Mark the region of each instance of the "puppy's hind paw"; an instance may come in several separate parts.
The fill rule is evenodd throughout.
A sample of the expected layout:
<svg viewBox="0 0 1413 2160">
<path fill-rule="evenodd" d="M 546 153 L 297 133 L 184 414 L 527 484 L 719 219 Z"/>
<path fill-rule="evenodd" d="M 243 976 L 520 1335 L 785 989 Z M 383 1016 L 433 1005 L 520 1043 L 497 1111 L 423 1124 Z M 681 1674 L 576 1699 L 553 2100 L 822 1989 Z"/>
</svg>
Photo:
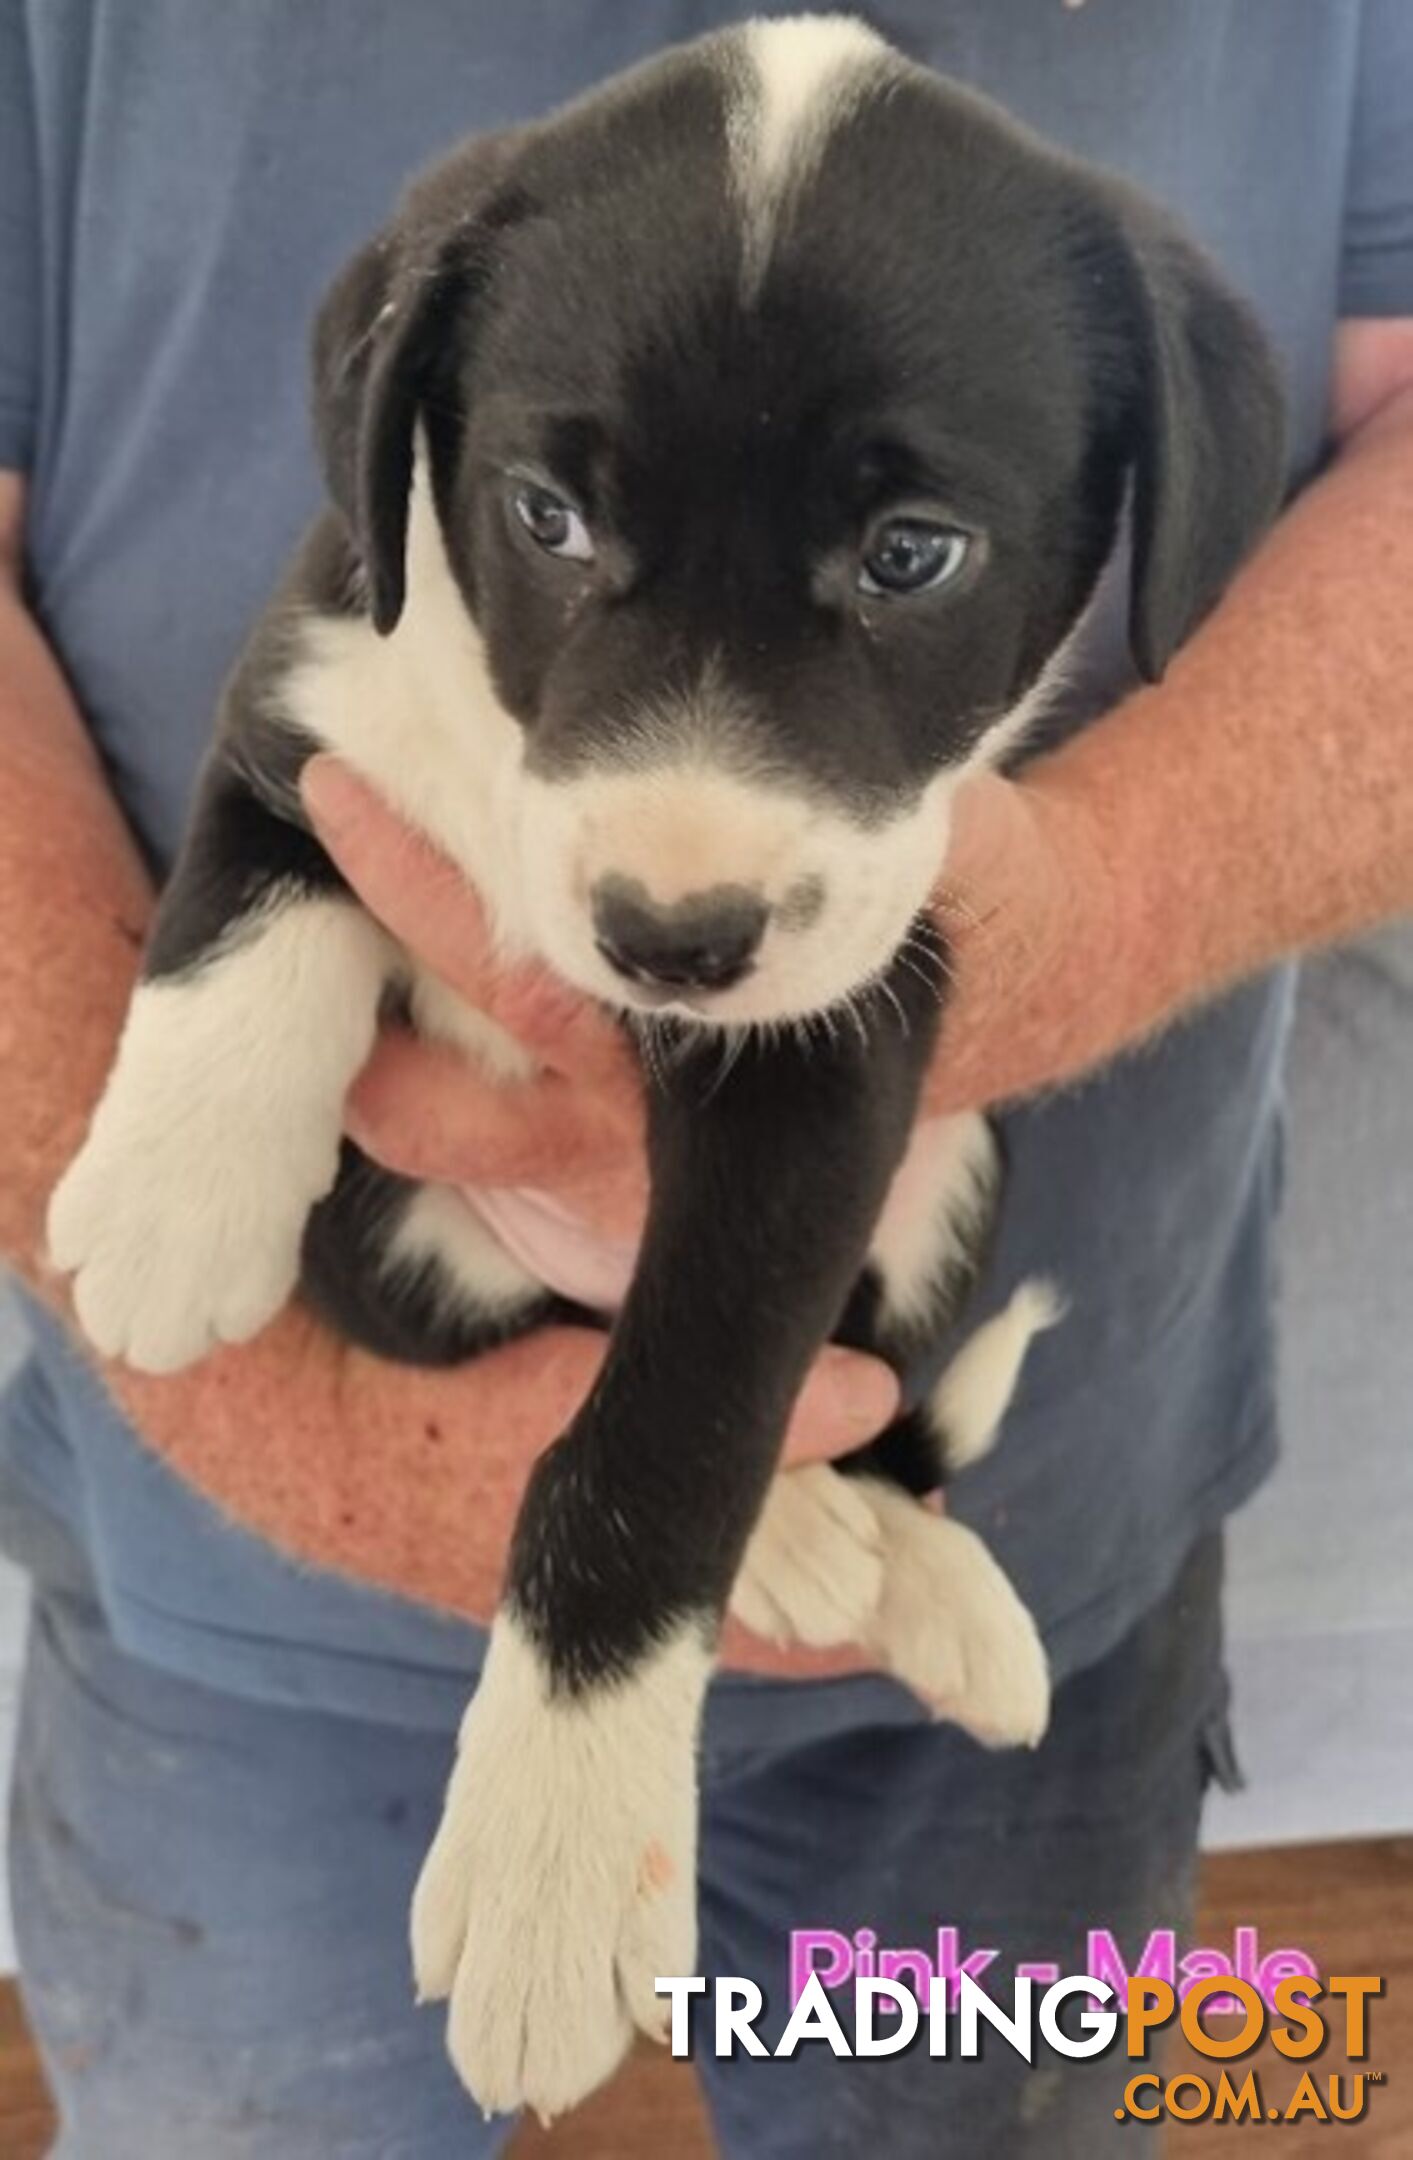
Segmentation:
<svg viewBox="0 0 1413 2160">
<path fill-rule="evenodd" d="M 827 1464 L 811 1464 L 776 1475 L 744 1556 L 730 1600 L 731 1613 L 752 1632 L 769 1641 L 820 1648 L 862 1640 L 876 1612 L 882 1588 L 883 1538 L 877 1516 L 870 1503 L 871 1484 L 842 1476 Z"/>
<path fill-rule="evenodd" d="M 1038 1746 L 1049 1721 L 1050 1683 L 1046 1657 L 1034 1621 L 977 1533 L 947 1516 L 937 1515 L 900 1490 L 870 1479 L 867 1490 L 882 1527 L 884 1542 L 883 1589 L 866 1642 L 883 1664 L 941 1717 L 956 1722 L 987 1747 Z"/>
</svg>

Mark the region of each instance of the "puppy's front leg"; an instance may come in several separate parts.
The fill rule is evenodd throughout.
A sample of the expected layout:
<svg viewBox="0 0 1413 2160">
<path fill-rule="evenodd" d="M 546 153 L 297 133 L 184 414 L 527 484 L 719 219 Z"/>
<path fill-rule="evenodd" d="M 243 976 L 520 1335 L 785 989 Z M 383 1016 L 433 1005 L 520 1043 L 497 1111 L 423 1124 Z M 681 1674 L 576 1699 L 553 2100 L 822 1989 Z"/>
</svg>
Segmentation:
<svg viewBox="0 0 1413 2160">
<path fill-rule="evenodd" d="M 462 2077 L 488 2111 L 529 2105 L 547 2117 L 575 2103 L 616 2067 L 635 2029 L 661 2030 L 656 1976 L 692 1971 L 695 1937 L 696 1732 L 720 1619 L 806 1367 L 842 1311 L 908 1130 L 935 1017 L 915 978 L 903 973 L 867 1006 L 867 1036 L 747 1044 L 723 1079 L 717 1045 L 686 1052 L 651 1099 L 652 1203 L 643 1254 L 598 1384 L 571 1429 L 536 1466 L 516 1530 L 505 1599 L 463 1735 L 441 1827 L 413 1902 L 413 1950 L 420 1993 L 450 1999 L 449 2047 Z"/>
<path fill-rule="evenodd" d="M 51 1199 L 47 1234 L 53 1264 L 74 1276 L 74 1301 L 84 1331 L 102 1352 L 154 1372 L 174 1370 L 222 1341 L 242 1341 L 272 1317 L 295 1287 L 305 1220 L 336 1174 L 343 1098 L 371 1046 L 390 951 L 385 936 L 342 886 L 312 837 L 273 814 L 219 749 L 206 773 L 190 838 L 163 897 L 113 1069 L 84 1143 Z"/>
</svg>

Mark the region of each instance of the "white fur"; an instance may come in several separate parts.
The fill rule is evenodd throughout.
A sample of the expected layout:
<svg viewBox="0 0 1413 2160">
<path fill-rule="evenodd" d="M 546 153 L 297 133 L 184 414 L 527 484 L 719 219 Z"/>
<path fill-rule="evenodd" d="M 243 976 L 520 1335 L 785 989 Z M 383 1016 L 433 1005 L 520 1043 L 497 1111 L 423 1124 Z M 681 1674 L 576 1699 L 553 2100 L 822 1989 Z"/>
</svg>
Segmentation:
<svg viewBox="0 0 1413 2160">
<path fill-rule="evenodd" d="M 267 1322 L 293 1291 L 307 1212 L 335 1180 L 344 1094 L 371 1047 L 380 989 L 389 964 L 389 944 L 368 916 L 344 901 L 287 897 L 274 902 L 192 973 L 144 985 L 134 995 L 115 1064 L 84 1144 L 51 1198 L 48 1244 L 54 1265 L 75 1275 L 74 1300 L 83 1329 L 101 1352 L 154 1372 L 172 1371 L 221 1342 L 243 1341 Z"/>
<path fill-rule="evenodd" d="M 544 1287 L 503 1246 L 488 1223 L 454 1188 L 426 1184 L 414 1195 L 388 1243 L 383 1270 L 392 1275 L 433 1265 L 435 1293 L 448 1310 L 510 1317 L 516 1309 L 539 1299 Z M 428 970 L 414 965 L 408 986 L 411 1016 L 418 1033 L 457 1050 L 497 1080 L 511 1082 L 529 1078 L 535 1071 L 534 1059 L 501 1028 Z"/>
<path fill-rule="evenodd" d="M 995 1140 L 985 1119 L 973 1112 L 918 1122 L 870 1244 L 870 1259 L 880 1278 L 881 1316 L 885 1325 L 905 1329 L 924 1324 L 931 1316 L 941 1273 L 950 1257 L 964 1258 L 970 1220 L 983 1203 L 997 1172 Z"/>
<path fill-rule="evenodd" d="M 840 121 L 872 72 L 892 61 L 890 49 L 864 24 L 843 15 L 749 22 L 731 37 L 732 51 L 746 60 L 727 126 L 732 170 L 743 219 L 743 261 L 748 291 L 761 279 L 783 207 L 808 177 L 832 128 Z"/>
<path fill-rule="evenodd" d="M 810 1464 L 779 1474 L 773 1481 L 732 1589 L 731 1610 L 739 1621 L 765 1640 L 822 1647 L 861 1640 L 877 1609 L 882 1591 L 883 1543 L 879 1523 L 858 1480 L 846 1479 L 827 1464 Z"/>
<path fill-rule="evenodd" d="M 1002 1312 L 975 1330 L 945 1370 L 931 1395 L 929 1408 L 946 1450 L 947 1470 L 957 1472 L 988 1453 L 1016 1388 L 1027 1352 L 1036 1335 L 1054 1326 L 1064 1316 L 1064 1301 L 1052 1283 L 1034 1278 L 1020 1285 Z"/>
<path fill-rule="evenodd" d="M 1049 1684 L 1045 1658 L 1034 1623 L 977 1534 L 879 1478 L 845 1478 L 828 1465 L 814 1465 L 777 1476 L 733 1587 L 731 1609 L 742 1623 L 767 1640 L 819 1647 L 855 1643 L 944 1717 L 960 1724 L 986 1745 L 1035 1745 L 1048 1722 Z M 1022 1284 L 1002 1312 L 975 1332 L 948 1366 L 930 1400 L 952 1471 L 978 1460 L 992 1444 L 1015 1389 L 1031 1340 L 1061 1317 L 1064 1305 L 1051 1284 L 1036 1279 Z"/>
<path fill-rule="evenodd" d="M 879 1478 L 846 1478 L 824 1464 L 778 1476 L 733 1591 L 730 1608 L 745 1626 L 769 1641 L 818 1647 L 855 1644 L 920 1697 L 937 1716 L 957 1723 L 988 1746 L 1036 1745 L 1048 1722 L 1049 1686 L 1045 1656 L 1034 1623 L 1010 1583 L 975 1532 Z"/>
<path fill-rule="evenodd" d="M 425 457 L 418 457 L 409 516 L 407 602 L 396 629 L 381 639 L 367 619 L 310 615 L 301 627 L 299 653 L 280 687 L 281 702 L 288 720 L 357 769 L 412 825 L 427 834 L 475 884 L 507 949 L 525 951 L 530 942 L 522 905 L 526 883 L 517 846 L 524 733 L 501 706 L 490 682 L 484 647 L 450 570 L 431 498 Z"/>
<path fill-rule="evenodd" d="M 654 1992 L 657 1975 L 691 1973 L 695 1959 L 696 1732 L 711 1659 L 700 1635 L 686 1628 L 636 1666 L 631 1676 L 572 1699 L 551 1692 L 540 1656 L 514 1619 L 504 1611 L 497 1617 L 480 1685 L 465 1719 L 440 1829 L 423 1869 L 412 1906 L 412 1957 L 420 1998 L 449 1999 L 448 2046 L 457 2071 L 486 2112 L 529 2107 L 546 2120 L 571 2107 L 613 2073 L 638 2029 L 662 2037 L 666 2009 Z"/>
<path fill-rule="evenodd" d="M 866 1490 L 884 1536 L 884 1565 L 881 1600 L 862 1641 L 883 1665 L 931 1706 L 937 1716 L 958 1723 L 986 1746 L 1037 1745 L 1048 1723 L 1050 1694 L 1047 1661 L 1034 1621 L 978 1535 L 948 1515 L 937 1515 L 891 1484 L 869 1479 Z"/>
<path fill-rule="evenodd" d="M 737 987 L 703 1000 L 701 1016 L 720 1026 L 770 1022 L 817 1013 L 837 1004 L 886 966 L 935 881 L 946 850 L 954 775 L 942 774 L 885 826 L 868 829 L 800 791 L 692 758 L 676 758 L 652 767 L 590 773 L 568 782 L 545 782 L 526 775 L 521 794 L 526 856 L 538 866 L 528 897 L 537 947 L 560 974 L 594 997 L 623 1005 L 632 995 L 597 951 L 587 894 L 597 878 L 610 872 L 635 878 L 660 902 L 717 882 L 751 887 L 775 905 L 804 881 L 819 881 L 824 904 L 808 930 L 769 925 L 752 973 Z"/>
<path fill-rule="evenodd" d="M 529 1079 L 536 1071 L 535 1061 L 525 1049 L 484 1013 L 473 1007 L 430 971 L 419 966 L 412 974 L 409 986 L 411 1016 L 417 1032 L 423 1037 L 446 1044 L 476 1062 L 492 1079 L 509 1082 Z"/>
<path fill-rule="evenodd" d="M 513 1314 L 515 1310 L 541 1298 L 544 1286 L 508 1255 L 488 1225 L 454 1188 L 429 1184 L 417 1190 L 386 1247 L 382 1272 L 393 1277 L 433 1265 L 437 1296 L 452 1311 L 463 1309 L 485 1315 Z"/>
</svg>

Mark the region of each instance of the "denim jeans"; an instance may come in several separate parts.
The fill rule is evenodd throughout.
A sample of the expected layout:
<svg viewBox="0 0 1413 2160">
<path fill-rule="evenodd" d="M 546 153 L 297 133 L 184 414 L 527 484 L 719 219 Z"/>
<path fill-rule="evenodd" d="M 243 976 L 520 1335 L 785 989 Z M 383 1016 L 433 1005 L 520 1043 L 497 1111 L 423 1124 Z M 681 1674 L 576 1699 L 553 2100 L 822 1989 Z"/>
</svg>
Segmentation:
<svg viewBox="0 0 1413 2160">
<path fill-rule="evenodd" d="M 453 1733 L 254 1701 L 162 1671 L 115 1645 L 73 1545 L 50 1523 L 19 1539 L 37 1579 L 11 1822 L 11 1870 L 24 1995 L 62 2118 L 56 2160 L 469 2160 L 501 2150 L 512 2125 L 483 2122 L 446 2063 L 440 2011 L 413 2007 L 408 1969 L 406 1907 L 450 1765 Z M 1059 1688 L 1051 1731 L 1036 1753 L 988 1755 L 952 1727 L 869 1717 L 867 1693 L 841 1688 L 832 1727 L 811 1684 L 777 1690 L 774 1731 L 709 1714 L 703 1764 L 700 1972 L 750 1976 L 766 1991 L 765 2039 L 785 2023 L 790 1930 L 871 1928 L 884 1946 L 932 1946 L 939 1926 L 958 1927 L 963 1949 L 995 1948 L 1000 1974 L 1028 1959 L 1084 1971 L 1087 1930 L 1108 1927 L 1132 1965 L 1152 1928 L 1186 1926 L 1203 1786 L 1230 1762 L 1220 1638 L 1221 1538 L 1209 1535 L 1118 1649 Z M 816 2043 L 789 2060 L 719 2060 L 696 2048 L 720 2152 L 746 2160 L 858 2153 L 1084 2160 L 1119 2149 L 1120 2058 L 1073 2064 L 1041 2047 L 1035 2069 L 999 2045 L 974 2062 L 931 2060 L 924 2049 L 871 2061 L 837 2060 Z"/>
</svg>

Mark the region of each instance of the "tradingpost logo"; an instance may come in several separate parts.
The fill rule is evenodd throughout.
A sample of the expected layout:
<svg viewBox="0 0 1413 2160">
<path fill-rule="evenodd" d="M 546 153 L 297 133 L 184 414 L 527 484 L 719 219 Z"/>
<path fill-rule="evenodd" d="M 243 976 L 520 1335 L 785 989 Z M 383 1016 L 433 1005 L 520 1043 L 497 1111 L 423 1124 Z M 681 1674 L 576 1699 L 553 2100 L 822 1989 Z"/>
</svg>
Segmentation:
<svg viewBox="0 0 1413 2160">
<path fill-rule="evenodd" d="M 1366 2068 L 1369 2056 L 1369 2006 L 1383 1991 L 1383 1979 L 1373 1975 L 1331 1976 L 1322 1985 L 1305 1974 L 1282 1978 L 1274 1986 L 1270 2003 L 1251 1981 L 1209 1974 L 1192 1982 L 1181 1996 L 1168 1980 L 1130 1978 L 1126 1992 L 1128 2059 L 1146 2064 L 1152 2038 L 1176 2023 L 1196 2054 L 1215 2066 L 1209 2074 L 1189 2069 L 1169 2076 L 1147 2067 L 1128 2076 L 1115 2118 L 1140 2122 L 1353 2122 L 1365 2116 L 1371 2088 L 1382 2082 L 1382 2072 Z M 1282 2091 L 1251 2067 L 1242 2074 L 1239 2065 L 1268 2037 L 1278 2057 L 1296 2067 L 1293 2082 Z M 1213 2032 L 1206 2020 L 1217 2011 L 1241 2019 L 1236 2031 Z M 1344 2057 L 1346 2069 L 1299 2067 L 1317 2061 L 1330 2048 Z"/>
<path fill-rule="evenodd" d="M 740 2054 L 787 2059 L 806 2046 L 823 2046 L 838 2058 L 872 2058 L 921 2050 L 941 2065 L 976 2061 L 987 2047 L 1004 2044 L 1033 2066 L 1043 2050 L 1066 2060 L 1114 2057 L 1116 2119 L 1139 2126 L 1179 2121 L 1348 2123 L 1362 2119 L 1383 2073 L 1370 2063 L 1371 2009 L 1385 1987 L 1379 1975 L 1321 1975 L 1308 1952 L 1284 1948 L 1262 1955 L 1255 1928 L 1237 1928 L 1231 1953 L 1199 1948 L 1180 1956 L 1173 1930 L 1153 1931 L 1131 1970 L 1108 1930 L 1090 1931 L 1086 1973 L 1062 1975 L 1057 1964 L 1027 1963 L 1011 1974 L 1009 2007 L 1001 1998 L 997 1950 L 963 1951 L 958 1928 L 938 1929 L 935 1950 L 882 1948 L 874 1931 L 798 1930 L 791 1936 L 788 2017 L 777 2033 L 758 1983 L 740 1976 L 659 1978 L 656 1990 L 671 2001 L 671 2052 L 683 2057 L 703 2043 L 720 2059 Z M 1165 2074 L 1160 2062 L 1163 2040 L 1179 2030 L 1203 2066 Z M 1290 2074 L 1284 2078 L 1245 2062 L 1266 2039 Z"/>
</svg>

